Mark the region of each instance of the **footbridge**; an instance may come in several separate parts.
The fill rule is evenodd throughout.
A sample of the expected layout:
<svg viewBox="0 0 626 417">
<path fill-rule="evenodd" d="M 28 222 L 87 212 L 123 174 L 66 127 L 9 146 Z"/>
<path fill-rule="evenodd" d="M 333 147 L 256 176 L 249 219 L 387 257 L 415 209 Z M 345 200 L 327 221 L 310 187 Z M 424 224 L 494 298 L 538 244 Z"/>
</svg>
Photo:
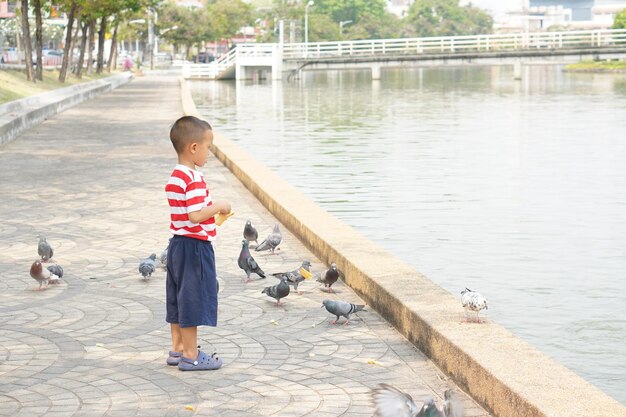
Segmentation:
<svg viewBox="0 0 626 417">
<path fill-rule="evenodd" d="M 239 79 L 270 78 L 275 80 L 296 78 L 302 71 L 315 70 L 367 68 L 372 70 L 372 79 L 380 79 L 382 69 L 392 67 L 457 65 L 514 65 L 516 73 L 521 72 L 521 65 L 541 63 L 569 63 L 587 59 L 626 59 L 626 29 L 577 31 L 499 34 L 464 36 L 390 39 L 310 43 L 265 43 L 241 44 L 222 57 L 209 64 L 186 64 L 183 68 L 183 75 L 187 78 L 218 79 Z"/>
</svg>

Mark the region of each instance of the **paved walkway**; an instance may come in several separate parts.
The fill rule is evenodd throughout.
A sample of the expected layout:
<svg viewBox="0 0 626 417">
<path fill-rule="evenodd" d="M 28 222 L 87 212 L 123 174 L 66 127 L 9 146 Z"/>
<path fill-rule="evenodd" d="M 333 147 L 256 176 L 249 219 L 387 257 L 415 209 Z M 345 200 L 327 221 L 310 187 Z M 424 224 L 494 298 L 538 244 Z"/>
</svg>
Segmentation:
<svg viewBox="0 0 626 417">
<path fill-rule="evenodd" d="M 303 283 L 304 296 L 289 295 L 285 307 L 275 307 L 260 289 L 278 282 L 273 277 L 243 285 L 237 263 L 244 221 L 250 218 L 264 237 L 276 221 L 219 162 L 212 158 L 203 170 L 215 198 L 228 198 L 237 214 L 221 227 L 216 249 L 221 292 L 218 328 L 201 328 L 199 336 L 203 350 L 220 352 L 226 365 L 217 372 L 184 373 L 164 364 L 169 346 L 169 329 L 164 320 L 164 269 L 159 269 L 150 282 L 143 282 L 137 270 L 139 260 L 154 252 L 160 254 L 168 239 L 168 211 L 163 189 L 176 158 L 168 139 L 169 126 L 180 114 L 178 85 L 175 78 L 149 76 L 53 117 L 0 149 L 0 378 L 0 416 L 122 416 L 372 416 L 370 389 L 383 380 L 407 391 L 418 400 L 430 394 L 439 399 L 450 383 L 437 368 L 373 311 L 358 314 L 349 326 L 329 326 L 330 316 L 320 306 L 325 295 L 314 282 Z M 45 234 L 55 250 L 54 260 L 66 269 L 62 284 L 36 292 L 37 283 L 29 276 L 29 266 L 37 257 L 37 234 Z M 255 255 L 265 272 L 291 270 L 304 259 L 310 259 L 317 273 L 325 267 L 285 230 L 285 238 L 278 255 Z M 467 417 L 489 415 L 464 396 Z M 338 298 L 358 302 L 356 294 L 338 282 Z"/>
</svg>

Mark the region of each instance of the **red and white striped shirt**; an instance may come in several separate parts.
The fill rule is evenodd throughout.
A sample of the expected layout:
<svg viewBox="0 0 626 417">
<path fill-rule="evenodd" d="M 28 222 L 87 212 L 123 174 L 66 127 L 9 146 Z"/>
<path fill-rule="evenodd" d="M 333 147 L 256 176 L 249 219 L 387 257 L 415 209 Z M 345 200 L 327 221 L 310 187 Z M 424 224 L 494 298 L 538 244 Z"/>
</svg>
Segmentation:
<svg viewBox="0 0 626 417">
<path fill-rule="evenodd" d="M 197 239 L 202 240 L 214 241 L 216 236 L 216 228 L 214 216 L 199 224 L 192 223 L 189 219 L 189 213 L 195 212 L 200 210 L 207 206 L 212 205 L 211 197 L 202 174 L 181 164 L 177 164 L 165 188 L 170 209 L 171 217 L 170 231 L 175 235 L 180 235 Z"/>
</svg>

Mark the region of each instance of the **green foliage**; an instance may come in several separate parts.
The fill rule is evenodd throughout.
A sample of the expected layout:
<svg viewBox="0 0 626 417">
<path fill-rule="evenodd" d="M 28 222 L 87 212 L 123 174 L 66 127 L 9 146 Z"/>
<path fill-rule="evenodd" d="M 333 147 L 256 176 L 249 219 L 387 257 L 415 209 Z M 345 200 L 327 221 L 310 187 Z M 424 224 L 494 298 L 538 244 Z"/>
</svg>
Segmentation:
<svg viewBox="0 0 626 417">
<path fill-rule="evenodd" d="M 339 39 L 339 25 L 331 19 L 330 16 L 321 14 L 309 14 L 309 42 L 322 42 L 331 39 Z"/>
<path fill-rule="evenodd" d="M 461 7 L 458 0 L 416 0 L 410 8 L 406 20 L 408 25 L 407 29 L 410 36 L 424 37 L 431 36 L 447 36 L 470 35 L 491 33 L 493 22 L 493 18 L 482 10 L 471 6 L 467 6 Z"/>
<path fill-rule="evenodd" d="M 402 37 L 403 33 L 401 21 L 398 17 L 390 13 L 386 13 L 380 16 L 368 14 L 363 14 L 357 24 L 344 27 L 344 38 L 352 40 L 371 39 L 390 39 Z"/>
<path fill-rule="evenodd" d="M 216 0 L 208 3 L 206 7 L 209 24 L 207 31 L 207 38 L 211 40 L 218 40 L 233 37 L 242 27 L 253 23 L 253 10 L 251 5 L 241 0 Z"/>
<path fill-rule="evenodd" d="M 612 28 L 615 29 L 626 29 L 626 9 L 625 9 L 621 11 L 616 15 Z"/>
<path fill-rule="evenodd" d="M 170 0 L 161 4 L 159 8 L 159 21 L 156 28 L 158 32 L 165 31 L 161 38 L 177 46 L 183 45 L 188 47 L 208 41 L 227 39 L 236 35 L 241 28 L 253 22 L 253 10 L 251 5 L 240 0 L 215 0 L 211 1 L 201 8 L 189 8 L 177 5 L 174 1 Z M 176 26 L 175 30 L 169 29 Z"/>
</svg>

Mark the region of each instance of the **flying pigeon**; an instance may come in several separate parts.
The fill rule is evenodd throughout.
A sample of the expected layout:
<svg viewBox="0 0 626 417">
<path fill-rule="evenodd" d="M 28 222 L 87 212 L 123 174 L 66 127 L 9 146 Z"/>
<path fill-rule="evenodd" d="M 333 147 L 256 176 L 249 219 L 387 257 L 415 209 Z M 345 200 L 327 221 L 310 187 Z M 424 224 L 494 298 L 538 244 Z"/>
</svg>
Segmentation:
<svg viewBox="0 0 626 417">
<path fill-rule="evenodd" d="M 380 417 L 463 417 L 463 408 L 454 391 L 449 389 L 444 392 L 444 400 L 442 409 L 438 409 L 433 398 L 428 396 L 420 409 L 410 395 L 392 386 L 383 383 L 374 389 L 372 393 L 376 410 L 376 415 Z"/>
<path fill-rule="evenodd" d="M 172 238 L 170 238 L 166 247 L 163 251 L 160 256 L 160 262 L 163 267 L 166 267 L 167 263 L 167 255 L 170 243 Z"/>
<path fill-rule="evenodd" d="M 247 220 L 245 225 L 244 228 L 243 235 L 246 240 L 250 242 L 255 241 L 255 242 L 258 247 L 258 232 L 256 228 L 251 224 L 251 220 Z"/>
<path fill-rule="evenodd" d="M 156 254 L 153 253 L 147 258 L 141 261 L 138 268 L 139 272 L 143 275 L 143 280 L 147 280 L 151 278 L 151 274 L 155 272 L 156 266 Z"/>
<path fill-rule="evenodd" d="M 255 249 L 255 251 L 261 251 L 270 250 L 273 255 L 275 250 L 282 241 L 282 235 L 280 231 L 279 224 L 276 224 L 274 227 L 273 232 L 259 245 Z"/>
<path fill-rule="evenodd" d="M 318 277 L 316 281 L 324 284 L 326 291 L 332 293 L 333 291 L 331 287 L 339 278 L 339 273 L 335 263 L 332 263 L 330 268 L 323 273 Z"/>
<path fill-rule="evenodd" d="M 288 296 L 290 292 L 290 288 L 285 279 L 281 279 L 280 283 L 276 285 L 272 286 L 265 287 L 262 291 L 262 293 L 266 294 L 271 297 L 277 300 L 276 305 L 277 307 L 283 304 L 280 300 Z"/>
<path fill-rule="evenodd" d="M 46 239 L 45 236 L 39 236 L 38 251 L 38 253 L 42 261 L 45 262 L 52 258 L 53 254 L 53 249 Z"/>
<path fill-rule="evenodd" d="M 51 265 L 47 266 L 47 270 L 54 276 L 58 277 L 58 279 L 50 279 L 49 283 L 52 284 L 56 284 L 60 283 L 60 278 L 62 278 L 64 273 L 63 269 L 60 265 L 56 264 Z"/>
<path fill-rule="evenodd" d="M 300 267 L 294 270 L 289 272 L 277 273 L 271 274 L 280 279 L 286 279 L 288 284 L 294 287 L 294 289 L 300 296 L 303 292 L 298 291 L 298 285 L 306 279 L 312 278 L 311 269 L 311 265 L 310 261 L 305 260 Z"/>
<path fill-rule="evenodd" d="M 365 305 L 357 305 L 343 301 L 336 301 L 325 299 L 323 301 L 322 307 L 325 307 L 328 312 L 336 316 L 336 320 L 329 323 L 332 324 L 336 324 L 340 316 L 346 317 L 345 325 L 349 324 L 349 318 L 351 314 L 361 311 L 366 311 L 364 309 Z"/>
<path fill-rule="evenodd" d="M 251 273 L 255 273 L 262 278 L 266 278 L 265 274 L 259 266 L 251 255 L 248 246 L 249 244 L 247 240 L 242 240 L 242 248 L 238 260 L 238 264 L 241 269 L 243 269 L 246 274 L 246 279 L 243 281 L 246 283 L 250 281 L 250 277 Z"/>
<path fill-rule="evenodd" d="M 484 309 L 488 309 L 487 300 L 479 293 L 473 291 L 467 288 L 461 292 L 462 298 L 462 305 L 465 309 L 466 315 L 466 321 L 467 319 L 467 312 L 471 310 L 476 312 L 476 322 L 481 323 L 481 321 L 478 316 L 480 311 Z"/>
<path fill-rule="evenodd" d="M 59 280 L 59 277 L 50 272 L 50 270 L 43 268 L 42 264 L 40 260 L 36 260 L 31 266 L 30 271 L 30 276 L 34 279 L 40 284 L 37 290 L 41 290 L 47 288 L 50 281 L 54 281 Z M 45 283 L 45 287 L 43 286 Z"/>
</svg>

